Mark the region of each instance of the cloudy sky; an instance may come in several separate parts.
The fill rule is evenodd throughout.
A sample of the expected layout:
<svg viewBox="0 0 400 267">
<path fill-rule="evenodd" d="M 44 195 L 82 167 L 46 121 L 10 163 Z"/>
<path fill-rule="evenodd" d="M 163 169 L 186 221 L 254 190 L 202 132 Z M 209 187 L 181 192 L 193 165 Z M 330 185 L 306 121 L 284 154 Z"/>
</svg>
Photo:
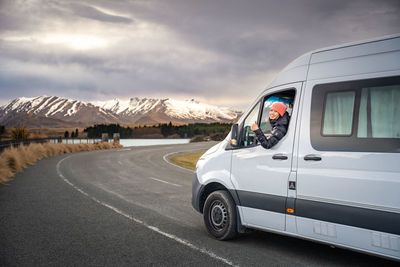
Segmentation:
<svg viewBox="0 0 400 267">
<path fill-rule="evenodd" d="M 241 109 L 245 109 L 285 65 L 305 52 L 327 46 L 367 39 L 400 32 L 400 1 L 376 0 L 290 0 L 108 0 L 0 0 L 0 104 L 4 104 L 17 97 L 30 97 L 42 95 L 53 95 L 86 101 L 118 98 L 123 99 L 134 97 L 189 99 L 194 98 L 202 102 Z"/>
</svg>

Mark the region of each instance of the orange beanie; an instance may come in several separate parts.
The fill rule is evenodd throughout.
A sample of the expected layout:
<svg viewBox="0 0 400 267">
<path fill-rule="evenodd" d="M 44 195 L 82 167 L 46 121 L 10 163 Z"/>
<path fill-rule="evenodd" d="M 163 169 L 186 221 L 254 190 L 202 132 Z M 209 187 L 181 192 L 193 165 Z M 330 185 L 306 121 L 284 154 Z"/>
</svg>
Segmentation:
<svg viewBox="0 0 400 267">
<path fill-rule="evenodd" d="M 271 109 L 273 109 L 277 111 L 281 116 L 282 117 L 286 111 L 286 107 L 287 108 L 285 104 L 281 102 L 276 102 L 272 104 Z"/>
</svg>

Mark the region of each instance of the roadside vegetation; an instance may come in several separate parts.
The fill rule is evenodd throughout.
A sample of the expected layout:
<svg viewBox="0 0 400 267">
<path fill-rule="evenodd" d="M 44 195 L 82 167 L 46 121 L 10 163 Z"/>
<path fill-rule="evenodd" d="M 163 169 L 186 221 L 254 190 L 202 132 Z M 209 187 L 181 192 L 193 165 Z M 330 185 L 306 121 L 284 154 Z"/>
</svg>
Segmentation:
<svg viewBox="0 0 400 267">
<path fill-rule="evenodd" d="M 184 168 L 192 170 L 195 170 L 197 162 L 199 159 L 205 152 L 190 152 L 192 153 L 188 153 L 171 157 L 171 158 L 168 159 L 175 164 Z"/>
<path fill-rule="evenodd" d="M 141 126 L 141 125 L 133 127 L 124 127 L 117 124 L 101 124 L 92 126 L 84 129 L 83 132 L 87 134 L 88 138 L 100 138 L 103 133 L 108 133 L 110 137 L 114 133 L 120 133 L 120 138 L 191 138 L 198 136 L 208 137 L 213 140 L 212 137 L 217 138 L 223 138 L 221 140 L 227 135 L 231 128 L 232 124 L 230 123 L 198 123 L 177 125 L 173 125 L 171 121 L 167 124 L 145 125 Z"/>
<path fill-rule="evenodd" d="M 29 133 L 27 129 L 23 127 L 15 127 L 11 132 L 11 136 L 13 140 L 20 140 L 27 139 L 29 137 Z"/>
<path fill-rule="evenodd" d="M 106 143 L 84 144 L 54 144 L 46 143 L 44 144 L 31 144 L 27 146 L 10 147 L 4 150 L 0 155 L 0 184 L 4 184 L 12 178 L 15 174 L 20 172 L 28 166 L 33 164 L 37 161 L 47 157 L 55 156 L 55 155 L 71 153 L 85 151 L 102 150 L 104 149 L 121 148 L 122 146 L 116 143 Z"/>
<path fill-rule="evenodd" d="M 0 126 L 0 141 L 2 140 L 4 133 L 5 135 L 6 130 L 5 126 L 1 125 Z"/>
<path fill-rule="evenodd" d="M 102 133 L 107 133 L 111 139 L 114 133 L 119 133 L 121 139 L 140 138 L 148 139 L 179 138 L 189 138 L 193 142 L 199 142 L 212 140 L 217 141 L 223 140 L 230 131 L 232 123 L 204 123 L 182 124 L 174 124 L 170 123 L 158 124 L 142 125 L 122 126 L 118 124 L 101 124 L 83 128 L 34 128 L 18 127 L 10 128 L 0 125 L 0 141 L 9 140 L 38 139 L 49 138 L 84 139 L 101 138 Z"/>
<path fill-rule="evenodd" d="M 86 133 L 82 133 L 84 128 L 29 128 L 22 126 L 18 126 L 11 128 L 7 128 L 3 125 L 0 125 L 0 141 L 17 140 L 31 139 L 58 138 L 87 138 Z"/>
</svg>

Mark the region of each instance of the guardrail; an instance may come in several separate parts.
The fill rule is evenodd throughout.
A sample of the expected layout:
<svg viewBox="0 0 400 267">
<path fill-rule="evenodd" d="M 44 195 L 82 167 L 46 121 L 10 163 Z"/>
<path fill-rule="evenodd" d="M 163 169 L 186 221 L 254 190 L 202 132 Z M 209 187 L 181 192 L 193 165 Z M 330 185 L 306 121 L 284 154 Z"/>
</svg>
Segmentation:
<svg viewBox="0 0 400 267">
<path fill-rule="evenodd" d="M 7 148 L 11 147 L 12 146 L 17 147 L 21 145 L 28 145 L 32 143 L 51 143 L 56 144 L 54 143 L 75 144 L 86 144 L 84 143 L 90 144 L 102 142 L 102 140 L 97 138 L 84 138 L 86 139 L 78 138 L 43 138 L 41 139 L 32 139 L 12 140 L 0 141 L 0 152 Z M 112 143 L 113 138 L 107 141 Z"/>
<path fill-rule="evenodd" d="M 0 151 L 2 151 L 7 148 L 12 146 L 17 147 L 21 145 L 28 145 L 32 143 L 45 143 L 49 141 L 46 139 L 23 139 L 21 140 L 12 140 L 0 141 Z"/>
</svg>

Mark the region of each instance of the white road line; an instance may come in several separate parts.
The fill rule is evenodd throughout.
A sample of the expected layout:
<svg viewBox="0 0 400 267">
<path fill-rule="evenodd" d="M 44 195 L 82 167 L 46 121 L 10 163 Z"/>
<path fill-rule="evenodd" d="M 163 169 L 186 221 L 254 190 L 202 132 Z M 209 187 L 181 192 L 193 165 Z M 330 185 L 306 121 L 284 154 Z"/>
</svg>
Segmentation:
<svg viewBox="0 0 400 267">
<path fill-rule="evenodd" d="M 172 183 L 159 179 L 153 177 L 149 177 L 150 179 L 160 182 L 164 183 L 178 187 L 181 187 L 182 185 Z"/>
<path fill-rule="evenodd" d="M 175 241 L 188 247 L 199 252 L 209 256 L 214 259 L 221 261 L 226 264 L 232 266 L 239 266 L 232 263 L 232 262 L 226 259 L 215 254 L 215 253 L 204 248 L 200 248 L 196 246 L 188 241 L 180 238 L 172 234 L 165 232 L 154 226 L 152 226 L 143 221 L 132 216 L 106 203 L 101 201 L 85 192 L 71 182 L 61 173 L 60 168 L 60 164 L 65 160 L 73 156 L 74 155 L 69 156 L 64 158 L 58 162 L 56 166 L 57 172 L 61 179 L 76 190 L 94 201 L 99 204 L 110 209 L 134 222 L 139 224 L 149 229 Z"/>
<path fill-rule="evenodd" d="M 192 152 L 192 150 L 188 150 L 190 151 L 184 151 L 172 152 L 164 155 L 163 157 L 164 161 L 173 166 L 179 168 L 190 172 L 195 173 L 195 171 L 190 170 L 177 165 L 170 162 L 167 158 L 168 156 L 179 153 L 186 152 Z"/>
</svg>

